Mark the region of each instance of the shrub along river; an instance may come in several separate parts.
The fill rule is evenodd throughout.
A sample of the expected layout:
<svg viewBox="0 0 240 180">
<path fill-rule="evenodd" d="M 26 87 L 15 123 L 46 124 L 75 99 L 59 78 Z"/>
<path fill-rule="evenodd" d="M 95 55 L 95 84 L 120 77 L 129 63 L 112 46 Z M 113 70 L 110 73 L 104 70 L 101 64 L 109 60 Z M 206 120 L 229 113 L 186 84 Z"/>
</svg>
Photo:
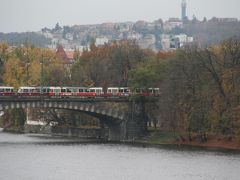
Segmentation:
<svg viewBox="0 0 240 180">
<path fill-rule="evenodd" d="M 210 151 L 194 148 L 183 148 L 172 146 L 162 146 L 157 148 L 117 144 L 91 142 L 84 140 L 30 134 L 13 134 L 0 132 L 0 180 L 7 180 L 13 179 L 20 180 L 110 180 L 239 180 L 240 176 L 240 154 L 232 152 Z"/>
</svg>

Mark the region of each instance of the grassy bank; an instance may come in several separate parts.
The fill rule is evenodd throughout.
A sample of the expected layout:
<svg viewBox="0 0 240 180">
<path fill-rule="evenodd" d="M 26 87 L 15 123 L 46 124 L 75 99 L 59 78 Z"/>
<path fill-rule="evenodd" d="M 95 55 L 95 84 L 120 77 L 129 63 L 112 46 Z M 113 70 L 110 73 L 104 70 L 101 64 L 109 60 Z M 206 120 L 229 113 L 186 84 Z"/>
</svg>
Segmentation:
<svg viewBox="0 0 240 180">
<path fill-rule="evenodd" d="M 208 137 L 207 141 L 201 141 L 197 138 L 196 138 L 192 140 L 191 141 L 186 139 L 185 141 L 182 141 L 177 138 L 170 132 L 162 131 L 156 130 L 158 131 L 150 130 L 147 136 L 140 140 L 141 143 L 145 143 L 151 145 L 171 145 L 188 146 L 199 147 L 223 149 L 235 150 L 240 151 L 240 140 L 236 138 L 232 138 L 221 136 L 213 136 L 213 135 Z"/>
<path fill-rule="evenodd" d="M 151 132 L 150 130 L 148 134 L 144 139 L 144 141 L 148 143 L 149 144 L 173 144 L 175 140 L 175 138 L 172 133 L 168 132 L 159 131 L 155 131 L 151 130 Z"/>
</svg>

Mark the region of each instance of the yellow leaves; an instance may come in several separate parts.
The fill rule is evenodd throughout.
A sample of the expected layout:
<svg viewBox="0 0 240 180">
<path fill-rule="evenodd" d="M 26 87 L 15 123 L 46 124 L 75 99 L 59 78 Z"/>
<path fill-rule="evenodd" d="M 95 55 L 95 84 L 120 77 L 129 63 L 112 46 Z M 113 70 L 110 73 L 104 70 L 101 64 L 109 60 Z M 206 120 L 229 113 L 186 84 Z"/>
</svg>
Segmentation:
<svg viewBox="0 0 240 180">
<path fill-rule="evenodd" d="M 44 67 L 50 66 L 49 65 L 56 59 L 55 56 L 55 52 L 51 50 L 47 49 L 33 48 L 35 47 L 29 46 L 19 47 L 13 51 L 8 52 L 7 55 L 9 56 L 4 56 L 3 52 L 9 51 L 9 48 L 7 44 L 0 44 L 0 57 L 3 57 L 5 61 L 4 68 L 3 80 L 4 84 L 9 85 L 16 87 L 18 87 L 24 85 L 40 85 L 41 66 L 42 58 L 44 62 Z"/>
<path fill-rule="evenodd" d="M 31 63 L 29 67 L 29 74 L 30 78 L 29 79 L 29 83 L 27 84 L 34 85 L 40 85 L 40 79 L 41 69 L 40 65 L 41 66 L 39 62 L 35 61 Z"/>
<path fill-rule="evenodd" d="M 20 65 L 21 63 L 19 59 L 15 57 L 12 57 L 6 62 L 5 67 L 5 71 L 3 77 L 3 79 L 6 85 L 15 86 L 13 87 L 18 87 L 23 84 L 23 82 L 24 68 Z"/>
<path fill-rule="evenodd" d="M 4 43 L 0 43 L 0 60 L 2 63 L 6 61 L 7 61 L 7 60 L 9 57 L 12 50 L 12 49 L 9 48 L 8 44 Z"/>
<path fill-rule="evenodd" d="M 4 43 L 0 43 L 0 54 L 5 54 L 7 51 L 9 47 L 8 44 Z"/>
<path fill-rule="evenodd" d="M 216 55 L 220 55 L 222 53 L 223 49 L 227 48 L 223 45 L 212 45 L 210 48 L 211 52 Z"/>
<path fill-rule="evenodd" d="M 42 53 L 41 54 L 39 58 L 40 59 L 42 59 L 42 57 L 45 64 L 50 62 L 56 59 L 56 56 L 55 51 L 54 51 L 50 49 L 40 49 L 38 50 Z"/>
</svg>

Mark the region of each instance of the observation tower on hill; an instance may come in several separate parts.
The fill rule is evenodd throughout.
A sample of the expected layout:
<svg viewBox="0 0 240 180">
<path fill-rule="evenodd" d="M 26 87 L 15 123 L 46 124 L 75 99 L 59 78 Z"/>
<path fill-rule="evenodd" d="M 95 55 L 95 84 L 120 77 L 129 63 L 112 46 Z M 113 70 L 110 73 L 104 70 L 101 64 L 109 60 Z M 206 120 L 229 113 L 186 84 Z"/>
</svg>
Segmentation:
<svg viewBox="0 0 240 180">
<path fill-rule="evenodd" d="M 181 6 L 182 12 L 182 19 L 181 17 L 182 21 L 183 21 L 187 19 L 186 11 L 187 5 L 186 0 L 182 0 Z"/>
</svg>

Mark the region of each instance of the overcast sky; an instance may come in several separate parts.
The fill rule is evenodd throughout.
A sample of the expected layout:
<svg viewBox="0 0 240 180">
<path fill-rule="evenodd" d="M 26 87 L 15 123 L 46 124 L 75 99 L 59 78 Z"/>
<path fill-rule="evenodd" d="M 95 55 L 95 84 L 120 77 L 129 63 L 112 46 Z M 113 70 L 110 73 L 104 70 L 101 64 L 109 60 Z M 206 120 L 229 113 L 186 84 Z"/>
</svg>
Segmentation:
<svg viewBox="0 0 240 180">
<path fill-rule="evenodd" d="M 149 21 L 153 21 L 160 18 L 164 20 L 168 19 L 170 17 L 181 17 L 181 0 L 0 0 L 0 32 L 12 32 L 35 31 L 39 31 L 41 28 L 46 27 L 53 28 L 57 22 L 61 25 L 97 24 L 105 22 L 118 22 L 144 20 Z M 205 15 L 208 19 L 214 16 L 219 17 L 234 17 L 240 19 L 240 0 L 187 0 L 187 14 L 190 19 L 192 19 L 193 13 L 200 21 Z"/>
</svg>

